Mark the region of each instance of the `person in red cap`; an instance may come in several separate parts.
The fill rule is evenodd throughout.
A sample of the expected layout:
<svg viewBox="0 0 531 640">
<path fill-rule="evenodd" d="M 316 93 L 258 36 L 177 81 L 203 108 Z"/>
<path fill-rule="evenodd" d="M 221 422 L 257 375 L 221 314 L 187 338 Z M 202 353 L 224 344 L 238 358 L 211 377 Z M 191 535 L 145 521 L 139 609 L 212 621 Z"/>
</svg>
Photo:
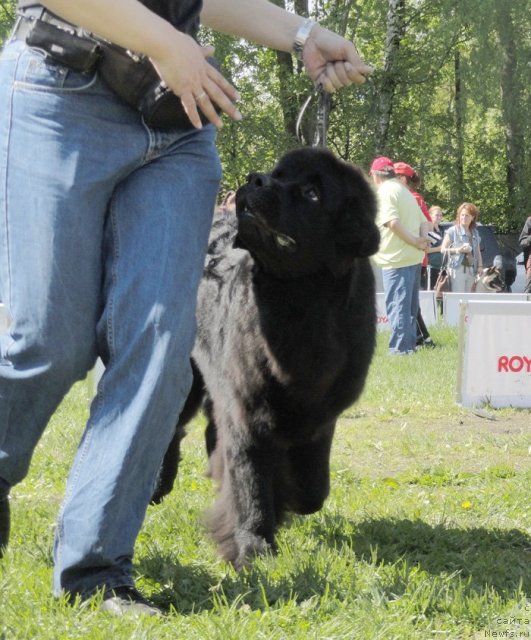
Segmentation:
<svg viewBox="0 0 531 640">
<path fill-rule="evenodd" d="M 400 181 L 407 186 L 415 198 L 425 217 L 430 223 L 432 222 L 427 205 L 422 195 L 416 191 L 420 184 L 420 177 L 416 171 L 409 164 L 402 162 L 397 162 L 393 165 L 395 173 Z"/>
<path fill-rule="evenodd" d="M 377 189 L 378 207 L 376 222 L 380 230 L 381 238 L 379 251 L 374 257 L 375 264 L 382 269 L 386 311 L 391 328 L 391 334 L 389 342 L 389 353 L 393 355 L 407 355 L 415 352 L 417 339 L 416 322 L 419 305 L 420 271 L 425 252 L 429 244 L 427 234 L 429 230 L 429 225 L 411 192 L 397 178 L 392 160 L 384 155 L 373 160 L 369 173 Z"/>
<path fill-rule="evenodd" d="M 379 173 L 386 174 L 390 172 L 394 172 L 394 163 L 389 157 L 381 156 L 374 159 L 371 165 L 369 175 L 373 176 L 373 173 Z"/>
<path fill-rule="evenodd" d="M 429 224 L 429 231 L 433 231 L 433 222 L 426 203 L 422 195 L 416 191 L 420 183 L 420 178 L 417 172 L 408 164 L 404 162 L 395 162 L 394 167 L 395 173 L 400 181 L 407 187 L 415 198 L 421 210 Z M 417 346 L 436 347 L 430 335 L 422 316 L 420 305 L 417 317 Z M 425 290 L 427 287 L 427 276 L 428 256 L 426 252 L 421 267 L 420 288 Z"/>
</svg>

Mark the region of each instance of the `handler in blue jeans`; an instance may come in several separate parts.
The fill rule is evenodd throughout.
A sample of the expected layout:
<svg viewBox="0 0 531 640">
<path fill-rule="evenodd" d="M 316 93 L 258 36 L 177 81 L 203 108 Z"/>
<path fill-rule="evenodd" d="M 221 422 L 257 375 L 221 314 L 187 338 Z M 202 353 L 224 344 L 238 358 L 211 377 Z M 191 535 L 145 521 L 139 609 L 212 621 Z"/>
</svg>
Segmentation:
<svg viewBox="0 0 531 640">
<path fill-rule="evenodd" d="M 392 160 L 383 156 L 375 159 L 371 165 L 370 174 L 377 190 L 378 209 L 376 221 L 381 237 L 379 251 L 373 258 L 376 265 L 382 269 L 386 311 L 391 329 L 388 352 L 392 355 L 407 355 L 415 352 L 417 339 L 416 321 L 419 305 L 419 296 L 421 265 L 429 243 L 427 234 L 431 226 L 424 216 L 416 200 L 408 188 L 397 179 Z"/>
<path fill-rule="evenodd" d="M 99 356 L 106 366 L 71 472 L 56 531 L 54 592 L 88 597 L 102 590 L 104 608 L 112 613 L 161 613 L 134 588 L 132 559 L 135 541 L 156 481 L 157 472 L 191 382 L 189 358 L 195 337 L 195 303 L 220 176 L 220 165 L 215 147 L 216 127 L 223 125 L 214 106 L 236 120 L 241 117 L 235 106 L 237 91 L 206 59 L 213 49 L 200 46 L 196 39 L 200 16 L 209 27 L 300 56 L 310 77 L 330 92 L 353 83 L 362 83 L 372 69 L 361 61 L 352 43 L 314 23 L 263 0 L 158 0 L 51 0 L 40 5 L 19 1 L 20 17 L 0 59 L 0 295 L 10 315 L 10 329 L 0 337 L 0 556 L 6 549 L 9 536 L 9 490 L 26 476 L 35 446 L 54 411 L 74 382 L 84 378 Z M 179 97 L 187 117 L 186 124 L 163 129 L 147 126 L 140 112 L 123 101 L 101 78 L 98 65 L 90 57 L 93 34 L 149 57 L 162 81 Z"/>
</svg>

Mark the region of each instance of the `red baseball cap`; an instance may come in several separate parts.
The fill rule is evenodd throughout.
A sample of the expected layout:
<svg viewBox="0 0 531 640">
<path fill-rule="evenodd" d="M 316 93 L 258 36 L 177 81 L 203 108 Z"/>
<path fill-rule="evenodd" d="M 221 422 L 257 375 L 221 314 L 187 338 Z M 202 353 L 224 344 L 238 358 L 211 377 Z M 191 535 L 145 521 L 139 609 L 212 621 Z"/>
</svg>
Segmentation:
<svg viewBox="0 0 531 640">
<path fill-rule="evenodd" d="M 409 178 L 413 178 L 417 175 L 415 171 L 409 164 L 402 162 L 394 163 L 394 169 L 395 173 L 399 175 L 403 175 Z"/>
<path fill-rule="evenodd" d="M 374 172 L 389 173 L 394 170 L 393 161 L 389 157 L 381 156 L 374 159 L 371 165 L 369 173 L 370 175 Z"/>
</svg>

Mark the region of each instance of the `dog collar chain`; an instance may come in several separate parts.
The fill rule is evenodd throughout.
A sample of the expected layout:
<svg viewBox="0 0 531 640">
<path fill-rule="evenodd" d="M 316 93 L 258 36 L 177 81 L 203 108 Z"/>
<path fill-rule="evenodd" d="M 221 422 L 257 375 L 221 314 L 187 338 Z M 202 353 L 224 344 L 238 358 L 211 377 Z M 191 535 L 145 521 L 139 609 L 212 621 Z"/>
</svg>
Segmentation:
<svg viewBox="0 0 531 640">
<path fill-rule="evenodd" d="M 297 58 L 302 61 L 303 57 L 303 50 L 306 43 L 313 28 L 316 24 L 314 21 L 309 18 L 306 18 L 299 27 L 296 33 L 293 44 L 293 52 Z"/>
<path fill-rule="evenodd" d="M 318 95 L 317 116 L 317 120 L 313 147 L 326 147 L 327 143 L 327 134 L 329 123 L 329 116 L 332 103 L 330 94 L 325 91 L 320 84 L 317 90 Z"/>
<path fill-rule="evenodd" d="M 295 132 L 297 140 L 302 144 L 306 144 L 303 136 L 302 127 L 302 121 L 305 113 L 310 103 L 313 99 L 317 99 L 316 114 L 316 119 L 313 142 L 311 144 L 312 147 L 327 147 L 327 132 L 329 124 L 329 114 L 331 109 L 334 105 L 330 94 L 325 91 L 320 83 L 308 97 L 299 112 L 296 123 L 296 130 Z"/>
</svg>

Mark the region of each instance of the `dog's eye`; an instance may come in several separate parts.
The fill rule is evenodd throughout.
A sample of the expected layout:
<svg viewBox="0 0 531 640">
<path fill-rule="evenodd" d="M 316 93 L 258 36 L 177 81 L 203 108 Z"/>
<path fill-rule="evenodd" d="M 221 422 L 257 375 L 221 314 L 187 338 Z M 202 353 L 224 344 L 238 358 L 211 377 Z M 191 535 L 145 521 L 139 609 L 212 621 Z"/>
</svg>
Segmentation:
<svg viewBox="0 0 531 640">
<path fill-rule="evenodd" d="M 319 202 L 320 200 L 320 195 L 316 188 L 314 187 L 307 187 L 307 188 L 303 190 L 303 195 L 308 199 L 314 202 Z"/>
</svg>

